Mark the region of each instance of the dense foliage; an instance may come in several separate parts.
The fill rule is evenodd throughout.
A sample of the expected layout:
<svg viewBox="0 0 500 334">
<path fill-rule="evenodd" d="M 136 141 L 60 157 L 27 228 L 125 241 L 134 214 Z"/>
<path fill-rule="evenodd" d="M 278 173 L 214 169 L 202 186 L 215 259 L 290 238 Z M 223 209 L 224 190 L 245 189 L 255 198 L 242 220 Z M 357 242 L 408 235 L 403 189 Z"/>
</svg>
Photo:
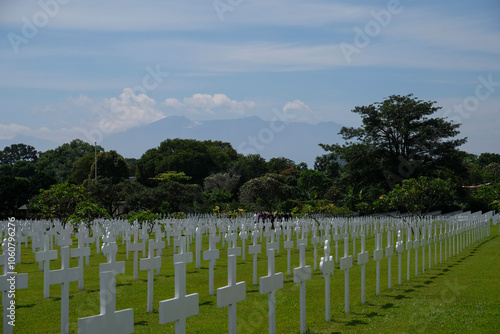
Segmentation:
<svg viewBox="0 0 500 334">
<path fill-rule="evenodd" d="M 181 217 L 183 213 L 208 212 L 231 213 L 249 211 L 278 211 L 308 214 L 342 215 L 357 212 L 364 214 L 391 211 L 423 213 L 435 210 L 500 210 L 500 153 L 484 153 L 478 156 L 458 150 L 467 139 L 457 139 L 460 125 L 432 116 L 439 109 L 434 102 L 419 100 L 411 95 L 394 96 L 373 105 L 355 107 L 353 112 L 361 116 L 362 125 L 358 128 L 342 128 L 340 133 L 345 140 L 345 144 L 317 143 L 327 151 L 317 158 L 313 169 L 309 169 L 305 163 L 297 163 L 285 157 L 276 157 L 267 161 L 258 154 L 241 155 L 228 143 L 217 141 L 200 141 L 189 139 L 167 139 L 144 153 L 140 159 L 124 158 L 117 152 L 76 140 L 45 152 L 38 152 L 31 146 L 23 144 L 12 145 L 0 151 L 0 216 L 57 218 L 65 222 L 90 221 L 96 217 L 127 217 L 132 221 L 149 221 L 161 216 L 174 215 Z"/>
</svg>

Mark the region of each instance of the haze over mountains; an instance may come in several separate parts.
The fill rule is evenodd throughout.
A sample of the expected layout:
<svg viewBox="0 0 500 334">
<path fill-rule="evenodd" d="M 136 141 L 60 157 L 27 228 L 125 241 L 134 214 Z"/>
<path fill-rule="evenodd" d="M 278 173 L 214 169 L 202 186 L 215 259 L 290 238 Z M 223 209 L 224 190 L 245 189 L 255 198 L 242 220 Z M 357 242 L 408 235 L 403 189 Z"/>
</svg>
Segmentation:
<svg viewBox="0 0 500 334">
<path fill-rule="evenodd" d="M 202 121 L 194 121 L 182 116 L 171 116 L 141 127 L 133 128 L 123 132 L 112 135 L 104 139 L 101 145 L 107 150 L 115 150 L 125 157 L 130 158 L 138 158 L 149 149 L 157 147 L 160 143 L 168 138 L 174 138 L 204 140 L 218 140 L 231 143 L 238 152 L 245 155 L 258 153 L 267 160 L 274 157 L 285 157 L 291 159 L 297 163 L 306 162 L 309 168 L 313 168 L 315 157 L 326 153 L 318 144 L 323 143 L 329 144 L 341 142 L 341 138 L 338 134 L 342 126 L 333 122 L 324 122 L 316 124 L 293 122 L 289 123 L 266 121 L 256 116 L 236 119 Z"/>
<path fill-rule="evenodd" d="M 330 144 L 343 142 L 338 133 L 342 126 L 334 122 L 322 122 L 315 124 L 296 122 L 266 121 L 256 116 L 232 119 L 201 121 L 194 121 L 182 116 L 169 116 L 158 121 L 142 126 L 132 128 L 125 131 L 108 136 L 100 144 L 106 151 L 115 150 L 125 158 L 139 158 L 149 149 L 158 147 L 161 142 L 169 138 L 174 138 L 204 140 L 218 140 L 230 143 L 238 152 L 245 155 L 257 153 L 267 160 L 274 157 L 287 157 L 296 163 L 305 162 L 309 168 L 313 168 L 316 157 L 326 152 L 317 144 L 321 143 Z M 41 152 L 62 145 L 57 143 L 26 136 L 18 136 L 10 140 L 0 140 L 0 144 L 2 148 L 13 144 L 22 143 L 33 146 Z"/>
</svg>

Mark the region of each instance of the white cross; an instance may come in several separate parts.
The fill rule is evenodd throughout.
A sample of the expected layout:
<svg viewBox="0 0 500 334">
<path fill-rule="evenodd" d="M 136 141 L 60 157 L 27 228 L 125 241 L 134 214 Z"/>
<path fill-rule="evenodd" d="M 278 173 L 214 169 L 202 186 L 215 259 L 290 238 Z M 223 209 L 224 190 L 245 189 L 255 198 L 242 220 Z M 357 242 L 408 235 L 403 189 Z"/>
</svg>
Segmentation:
<svg viewBox="0 0 500 334">
<path fill-rule="evenodd" d="M 103 235 L 103 233 L 99 225 L 97 223 L 92 226 L 93 236 L 95 239 L 96 249 L 96 253 L 99 254 L 101 246 L 100 245 L 100 239 Z"/>
<path fill-rule="evenodd" d="M 344 255 L 345 256 L 340 259 L 340 270 L 344 270 L 345 282 L 345 313 L 349 313 L 349 270 L 353 265 L 353 260 L 352 256 L 348 255 L 349 254 L 349 250 L 348 246 L 349 242 L 349 233 L 344 233 Z"/>
<path fill-rule="evenodd" d="M 313 244 L 314 252 L 314 270 L 317 270 L 317 245 L 319 242 L 319 238 L 317 235 L 317 228 L 315 225 L 313 228 L 313 237 L 311 237 L 311 243 Z"/>
<path fill-rule="evenodd" d="M 78 267 L 77 267 L 79 271 L 79 280 L 78 287 L 79 285 L 79 290 L 83 290 L 84 286 L 84 274 L 83 261 L 84 257 L 86 257 L 90 256 L 90 248 L 88 247 L 84 247 L 84 235 L 81 233 L 78 238 L 78 248 L 71 249 L 70 252 L 70 257 L 74 258 L 78 256 Z"/>
<path fill-rule="evenodd" d="M 162 249 L 166 248 L 165 247 L 165 241 L 156 241 L 156 240 L 154 241 L 149 243 L 149 247 L 152 247 L 153 251 L 157 250 L 156 251 L 156 255 L 157 257 L 161 257 L 162 253 Z M 156 274 L 160 276 L 160 272 L 161 268 L 157 268 L 156 270 Z"/>
<path fill-rule="evenodd" d="M 392 279 L 391 281 L 392 275 L 392 263 L 391 259 L 394 252 L 394 248 L 392 244 L 392 229 L 388 227 L 387 234 L 387 246 L 385 249 L 385 255 L 388 259 L 388 288 L 390 289 L 392 286 Z"/>
<path fill-rule="evenodd" d="M 285 231 L 286 239 L 284 242 L 284 246 L 287 250 L 287 273 L 289 277 L 291 274 L 291 248 L 293 248 L 294 242 L 292 238 L 291 237 L 291 232 L 292 232 L 290 227 L 287 227 Z"/>
<path fill-rule="evenodd" d="M 71 246 L 73 243 L 73 241 L 71 237 L 73 231 L 73 227 L 70 225 L 68 225 L 62 230 L 60 235 L 56 236 L 56 244 L 59 246 Z"/>
<path fill-rule="evenodd" d="M 245 227 L 242 227 L 242 229 L 239 234 L 240 239 L 242 242 L 242 260 L 245 261 L 246 257 L 246 241 L 248 237 L 248 233 Z"/>
<path fill-rule="evenodd" d="M 257 244 L 257 240 L 259 232 L 255 229 L 252 233 L 252 236 L 253 244 L 249 246 L 249 254 L 253 254 L 253 284 L 256 285 L 257 283 L 257 255 L 262 252 L 261 251 L 261 244 Z"/>
<path fill-rule="evenodd" d="M 305 334 L 306 330 L 306 297 L 305 282 L 311 279 L 311 266 L 305 266 L 305 250 L 306 244 L 304 242 L 299 243 L 300 253 L 300 266 L 294 269 L 294 283 L 300 283 L 300 332 Z M 299 239 L 300 241 L 305 239 Z"/>
<path fill-rule="evenodd" d="M 275 273 L 275 258 L 274 249 L 270 248 L 267 252 L 268 258 L 268 275 L 260 278 L 260 294 L 268 293 L 269 322 L 269 333 L 276 333 L 276 313 L 275 306 L 276 302 L 275 295 L 275 291 L 283 288 L 283 273 Z"/>
<path fill-rule="evenodd" d="M 236 334 L 237 330 L 237 303 L 242 300 L 246 299 L 246 284 L 244 281 L 236 283 L 236 273 L 237 259 L 236 255 L 228 255 L 228 285 L 217 289 L 217 306 L 219 308 L 228 306 L 228 332 Z"/>
<path fill-rule="evenodd" d="M 127 253 L 131 251 L 134 253 L 133 264 L 134 262 L 133 272 L 134 270 L 134 280 L 138 280 L 138 269 L 137 265 L 138 261 L 138 252 L 140 251 L 144 251 L 145 247 L 144 243 L 138 242 L 138 231 L 136 230 L 135 229 L 133 233 L 134 237 L 134 243 L 129 242 L 126 247 L 126 251 Z"/>
<path fill-rule="evenodd" d="M 111 242 L 103 245 L 102 248 L 102 253 L 107 256 L 107 262 L 99 264 L 99 272 L 101 273 L 107 271 L 112 272 L 115 274 L 123 274 L 125 271 L 125 262 L 123 261 L 116 262 L 116 255 L 118 248 L 116 242 Z"/>
<path fill-rule="evenodd" d="M 153 285 L 154 279 L 154 270 L 157 269 L 158 271 L 161 266 L 161 256 L 154 257 L 154 248 L 152 247 L 153 239 L 150 239 L 149 241 L 148 258 L 144 258 L 140 260 L 140 270 L 148 270 L 148 277 L 147 300 L 147 312 L 153 312 L 153 293 L 154 289 Z"/>
<path fill-rule="evenodd" d="M 375 249 L 373 252 L 373 260 L 376 261 L 376 295 L 380 295 L 380 262 L 383 257 L 383 250 L 381 247 L 381 235 L 377 227 L 375 237 Z"/>
<path fill-rule="evenodd" d="M 357 264 L 361 266 L 361 303 L 365 304 L 365 264 L 368 263 L 369 259 L 369 252 L 365 251 L 365 233 L 362 229 L 360 233 L 361 235 L 361 251 L 362 252 L 358 253 Z"/>
<path fill-rule="evenodd" d="M 335 264 L 333 260 L 333 256 L 330 255 L 330 249 L 329 240 L 325 240 L 324 253 L 324 257 L 321 257 L 320 262 L 320 270 L 325 281 L 325 320 L 330 322 L 330 276 L 332 276 L 334 272 Z"/>
<path fill-rule="evenodd" d="M 175 330 L 177 334 L 186 333 L 186 318 L 192 316 L 199 314 L 199 295 L 195 293 L 186 296 L 186 263 L 192 262 L 192 254 L 193 253 L 184 253 L 185 237 L 182 237 L 181 246 L 181 253 L 174 255 L 175 275 L 175 298 L 167 299 L 169 300 L 160 301 L 159 306 L 159 314 L 160 318 L 159 323 L 162 324 L 175 321 Z M 190 254 L 191 256 L 186 256 Z"/>
<path fill-rule="evenodd" d="M 44 235 L 43 240 L 43 251 L 38 251 L 40 252 L 35 253 L 35 260 L 42 264 L 43 262 L 44 278 L 44 298 L 49 298 L 50 296 L 49 274 L 50 270 L 50 260 L 57 259 L 58 255 L 57 250 L 49 250 L 49 237 Z"/>
<path fill-rule="evenodd" d="M 3 317 L 3 334 L 9 334 L 13 333 L 13 326 L 11 321 L 16 320 L 10 318 L 13 307 L 11 303 L 15 302 L 12 295 L 17 289 L 24 289 L 28 287 L 28 274 L 17 274 L 15 271 L 15 265 L 10 264 L 8 260 L 8 250 L 9 246 L 8 238 L 5 238 L 2 245 L 3 253 L 0 257 L 0 263 L 3 267 L 3 275 L 0 276 L 0 291 L 2 291 Z"/>
<path fill-rule="evenodd" d="M 214 266 L 216 265 L 216 261 L 219 257 L 219 251 L 216 246 L 216 241 L 214 240 L 218 237 L 211 233 L 209 235 L 209 250 L 203 252 L 203 258 L 205 261 L 209 260 L 209 294 L 212 295 L 214 294 Z"/>
<path fill-rule="evenodd" d="M 69 283 L 75 281 L 79 281 L 80 272 L 78 267 L 70 268 L 69 261 L 69 255 L 70 251 L 69 246 L 62 246 L 61 249 L 61 269 L 55 270 L 50 270 L 49 281 L 49 285 L 61 284 L 61 333 L 69 333 Z"/>
<path fill-rule="evenodd" d="M 401 256 L 404 250 L 404 245 L 403 241 L 402 230 L 400 229 L 398 229 L 398 233 L 396 245 L 396 252 L 398 256 L 398 284 L 402 284 L 401 264 Z"/>
<path fill-rule="evenodd" d="M 83 334 L 105 333 L 122 334 L 134 333 L 134 312 L 133 308 L 116 311 L 116 282 L 115 273 L 109 271 L 105 271 L 100 273 L 100 299 L 101 311 L 99 315 L 91 316 L 78 319 L 78 333 Z"/>
<path fill-rule="evenodd" d="M 201 266 L 201 261 L 200 257 L 202 246 L 202 236 L 201 229 L 198 227 L 196 227 L 195 232 L 196 239 L 195 241 L 195 245 L 196 263 L 196 267 L 198 270 Z"/>
</svg>

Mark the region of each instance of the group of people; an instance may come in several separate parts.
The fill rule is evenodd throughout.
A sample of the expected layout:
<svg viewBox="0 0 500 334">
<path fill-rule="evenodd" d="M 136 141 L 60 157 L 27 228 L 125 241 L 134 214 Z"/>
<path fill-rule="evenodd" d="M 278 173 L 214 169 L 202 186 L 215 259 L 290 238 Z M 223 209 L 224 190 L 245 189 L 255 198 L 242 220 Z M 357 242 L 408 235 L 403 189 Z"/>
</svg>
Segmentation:
<svg viewBox="0 0 500 334">
<path fill-rule="evenodd" d="M 265 212 L 261 211 L 259 212 L 254 214 L 254 222 L 257 223 L 262 220 L 264 224 L 269 221 L 272 225 L 272 229 L 274 229 L 274 222 L 277 221 L 281 222 L 286 221 L 287 221 L 293 218 L 291 213 L 289 212 L 284 213 L 272 212 Z"/>
</svg>

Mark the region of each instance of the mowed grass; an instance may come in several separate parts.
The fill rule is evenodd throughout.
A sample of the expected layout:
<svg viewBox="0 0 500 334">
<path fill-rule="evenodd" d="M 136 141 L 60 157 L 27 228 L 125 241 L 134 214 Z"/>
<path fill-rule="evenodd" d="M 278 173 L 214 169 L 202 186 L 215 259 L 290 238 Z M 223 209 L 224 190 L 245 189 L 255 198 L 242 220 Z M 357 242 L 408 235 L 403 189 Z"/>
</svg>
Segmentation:
<svg viewBox="0 0 500 334">
<path fill-rule="evenodd" d="M 392 288 L 388 289 L 388 258 L 381 260 L 380 296 L 375 293 L 376 263 L 373 259 L 374 237 L 370 236 L 366 241 L 366 248 L 370 253 L 370 260 L 366 265 L 366 304 L 360 304 L 361 270 L 354 258 L 354 266 L 350 271 L 350 313 L 344 314 L 344 272 L 339 270 L 338 263 L 331 279 L 331 321 L 325 321 L 325 282 L 319 271 L 319 262 L 323 252 L 322 247 L 317 249 L 317 270 L 313 270 L 312 279 L 306 283 L 307 303 L 307 329 L 311 333 L 500 333 L 500 240 L 498 226 L 491 225 L 491 236 L 472 244 L 456 255 L 439 264 L 439 241 L 437 252 L 437 265 L 435 265 L 434 244 L 431 251 L 431 269 L 428 268 L 428 245 L 425 254 L 426 269 L 422 273 L 422 251 L 420 247 L 418 261 L 418 277 L 415 276 L 415 251 L 411 250 L 410 271 L 410 281 L 406 280 L 407 254 L 405 249 L 402 256 L 402 284 L 398 285 L 398 255 L 392 256 Z M 175 323 L 159 324 L 158 302 L 175 297 L 174 266 L 172 256 L 172 243 L 163 250 L 161 273 L 154 278 L 154 312 L 146 313 L 147 287 L 147 272 L 140 270 L 138 280 L 133 279 L 133 254 L 126 260 L 125 246 L 119 241 L 117 260 L 126 262 L 126 272 L 116 276 L 116 310 L 134 308 L 135 333 L 175 333 Z M 30 248 L 26 248 L 22 245 L 22 263 L 16 267 L 17 273 L 29 273 L 29 288 L 16 291 L 16 312 L 15 333 L 60 333 L 60 285 L 51 286 L 49 299 L 43 299 L 43 275 Z M 187 293 L 199 293 L 199 314 L 187 319 L 187 333 L 227 333 L 228 309 L 217 307 L 216 289 L 227 284 L 227 249 L 221 249 L 215 270 L 215 295 L 209 295 L 208 278 L 208 261 L 202 261 L 200 270 L 195 267 L 195 260 L 187 266 Z M 247 253 L 246 260 L 238 258 L 237 281 L 246 281 L 246 299 L 237 305 L 238 333 L 264 333 L 268 331 L 268 296 L 259 294 L 259 286 L 253 284 L 253 257 Z M 277 333 L 299 333 L 300 322 L 299 284 L 293 283 L 293 268 L 299 266 L 299 253 L 295 246 L 291 251 L 292 276 L 287 276 L 287 252 L 281 239 L 280 254 L 276 254 L 276 272 L 284 273 L 284 288 L 276 292 Z M 84 268 L 85 285 L 83 290 L 78 290 L 78 282 L 70 283 L 70 333 L 78 333 L 78 318 L 100 314 L 98 267 L 106 260 L 102 254 L 97 254 L 93 243 L 89 265 Z M 258 255 L 258 278 L 267 275 L 267 258 L 264 251 Z M 314 251 L 310 243 L 306 253 L 306 263 L 313 268 Z M 51 269 L 60 269 L 59 259 L 51 262 Z M 339 258 L 343 255 L 343 242 L 338 242 Z M 203 250 L 208 249 L 208 238 L 204 237 Z M 360 253 L 360 238 L 356 243 L 356 253 Z M 71 259 L 71 266 L 77 266 L 77 259 Z M 335 258 L 335 244 L 332 242 L 332 253 Z M 352 242 L 348 246 L 352 255 Z M 194 252 L 194 242 L 189 249 Z"/>
</svg>

